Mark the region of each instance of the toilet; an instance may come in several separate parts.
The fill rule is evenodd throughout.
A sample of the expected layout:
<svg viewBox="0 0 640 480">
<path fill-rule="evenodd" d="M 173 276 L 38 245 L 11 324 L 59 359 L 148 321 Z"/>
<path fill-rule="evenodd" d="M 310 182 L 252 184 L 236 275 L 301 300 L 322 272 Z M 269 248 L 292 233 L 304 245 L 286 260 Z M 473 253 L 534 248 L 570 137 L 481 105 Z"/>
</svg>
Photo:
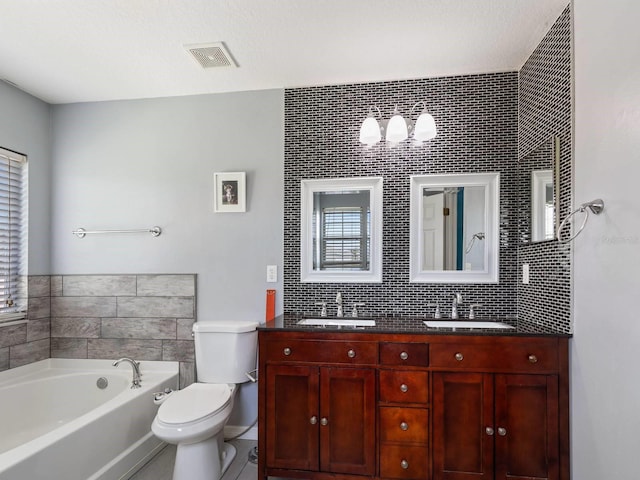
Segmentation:
<svg viewBox="0 0 640 480">
<path fill-rule="evenodd" d="M 255 370 L 257 347 L 257 322 L 239 321 L 194 322 L 193 328 L 197 382 L 170 394 L 160 406 L 152 424 L 152 431 L 159 439 L 177 446 L 173 480 L 217 480 L 223 475 L 235 456 L 235 446 L 224 442 L 224 427 L 232 411 L 237 384 L 249 381 L 247 373 Z"/>
</svg>

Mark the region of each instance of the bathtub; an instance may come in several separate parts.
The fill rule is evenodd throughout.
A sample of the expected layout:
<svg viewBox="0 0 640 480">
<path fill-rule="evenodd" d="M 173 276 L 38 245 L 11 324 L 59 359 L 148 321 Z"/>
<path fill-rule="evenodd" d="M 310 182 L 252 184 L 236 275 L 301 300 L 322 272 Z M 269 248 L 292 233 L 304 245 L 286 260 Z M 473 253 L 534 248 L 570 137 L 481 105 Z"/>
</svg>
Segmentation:
<svg viewBox="0 0 640 480">
<path fill-rule="evenodd" d="M 0 480 L 37 480 L 42 479 L 87 480 L 128 478 L 165 445 L 153 436 L 150 427 L 158 407 L 154 405 L 152 393 L 168 388 L 178 389 L 178 362 L 141 361 L 142 388 L 131 389 L 132 370 L 130 365 L 122 363 L 117 368 L 112 366 L 113 360 L 92 360 L 48 359 L 0 373 Z M 101 378 L 107 379 L 108 385 L 102 389 L 96 385 Z"/>
</svg>

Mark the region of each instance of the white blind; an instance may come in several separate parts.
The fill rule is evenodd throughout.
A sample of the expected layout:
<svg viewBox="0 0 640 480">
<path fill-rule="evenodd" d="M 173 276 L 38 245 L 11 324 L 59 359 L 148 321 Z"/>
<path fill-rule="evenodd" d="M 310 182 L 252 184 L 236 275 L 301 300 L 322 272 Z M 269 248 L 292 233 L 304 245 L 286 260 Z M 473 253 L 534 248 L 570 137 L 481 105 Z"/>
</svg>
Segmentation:
<svg viewBox="0 0 640 480">
<path fill-rule="evenodd" d="M 27 213 L 28 209 L 27 196 L 27 161 L 25 156 L 0 148 L 0 322 L 24 317 L 26 311 L 27 271 Z"/>
<path fill-rule="evenodd" d="M 332 207 L 323 209 L 323 218 L 321 269 L 328 269 L 335 268 L 342 269 L 366 269 L 368 264 L 368 249 L 369 240 L 367 215 L 361 207 Z"/>
</svg>

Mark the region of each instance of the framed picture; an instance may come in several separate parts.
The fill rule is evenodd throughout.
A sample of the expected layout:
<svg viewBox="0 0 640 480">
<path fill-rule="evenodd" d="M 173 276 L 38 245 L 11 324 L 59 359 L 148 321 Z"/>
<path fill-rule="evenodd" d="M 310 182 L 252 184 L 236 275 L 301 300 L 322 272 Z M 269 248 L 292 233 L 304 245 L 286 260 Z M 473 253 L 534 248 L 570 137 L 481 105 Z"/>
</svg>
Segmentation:
<svg viewBox="0 0 640 480">
<path fill-rule="evenodd" d="M 245 172 L 223 172 L 221 173 L 214 173 L 214 212 L 246 212 L 246 187 Z"/>
</svg>

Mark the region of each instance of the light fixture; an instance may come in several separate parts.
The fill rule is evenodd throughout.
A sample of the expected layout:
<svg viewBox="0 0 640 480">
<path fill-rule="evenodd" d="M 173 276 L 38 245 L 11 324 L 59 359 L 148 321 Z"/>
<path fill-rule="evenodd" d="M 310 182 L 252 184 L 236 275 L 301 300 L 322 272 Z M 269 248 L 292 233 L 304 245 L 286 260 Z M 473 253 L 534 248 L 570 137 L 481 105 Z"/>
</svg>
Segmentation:
<svg viewBox="0 0 640 480">
<path fill-rule="evenodd" d="M 408 138 L 410 134 L 415 141 L 420 144 L 425 141 L 433 139 L 437 135 L 437 130 L 434 119 L 427 111 L 425 102 L 418 102 L 412 107 L 410 115 L 413 116 L 415 108 L 422 105 L 422 110 L 415 123 L 405 120 L 400 113 L 397 106 L 395 106 L 392 116 L 388 121 L 383 120 L 377 121 L 381 116 L 380 109 L 376 106 L 370 107 L 368 116 L 363 122 L 360 129 L 360 142 L 369 146 L 372 146 L 382 140 L 383 133 L 388 144 L 395 145 L 403 141 Z M 377 119 L 374 113 L 374 109 L 377 110 Z"/>
</svg>

